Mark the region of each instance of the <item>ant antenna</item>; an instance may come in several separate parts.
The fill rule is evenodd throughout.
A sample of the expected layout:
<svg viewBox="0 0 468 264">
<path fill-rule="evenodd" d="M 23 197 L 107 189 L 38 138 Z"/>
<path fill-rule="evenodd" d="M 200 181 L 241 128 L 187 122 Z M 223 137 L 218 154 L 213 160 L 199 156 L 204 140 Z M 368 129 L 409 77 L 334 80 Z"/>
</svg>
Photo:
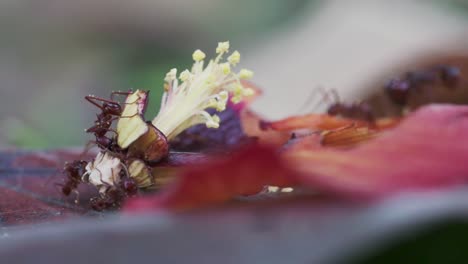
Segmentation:
<svg viewBox="0 0 468 264">
<path fill-rule="evenodd" d="M 328 91 L 324 88 L 320 86 L 319 86 L 309 93 L 309 94 L 305 101 L 301 106 L 296 112 L 299 113 L 304 112 L 305 110 L 309 111 L 309 106 L 313 106 L 311 107 L 310 108 L 310 112 L 319 112 L 323 104 L 327 103 L 328 100 L 329 102 L 329 95 L 330 91 Z M 318 94 L 319 94 L 318 101 L 316 101 L 317 95 Z"/>
</svg>

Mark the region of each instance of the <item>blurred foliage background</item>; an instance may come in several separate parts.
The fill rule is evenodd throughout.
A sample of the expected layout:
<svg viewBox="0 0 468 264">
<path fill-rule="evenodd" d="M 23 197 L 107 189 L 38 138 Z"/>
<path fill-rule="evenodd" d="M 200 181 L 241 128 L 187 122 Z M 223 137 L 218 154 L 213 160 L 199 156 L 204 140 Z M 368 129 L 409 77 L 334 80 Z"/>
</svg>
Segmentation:
<svg viewBox="0 0 468 264">
<path fill-rule="evenodd" d="M 147 113 L 149 119 L 157 113 L 164 75 L 171 67 L 184 68 L 191 66 L 191 54 L 195 48 L 201 48 L 208 52 L 214 50 L 217 41 L 230 40 L 234 47 L 243 48 L 264 35 L 274 31 L 300 16 L 305 7 L 318 2 L 304 0 L 282 1 L 251 1 L 247 0 L 233 1 L 214 1 L 208 0 L 186 1 L 132 1 L 128 2 L 107 0 L 91 1 L 57 1 L 51 0 L 33 1 L 0 1 L 0 31 L 4 37 L 0 45 L 0 85 L 2 93 L 0 108 L 0 141 L 2 146 L 10 145 L 28 148 L 38 148 L 83 145 L 86 139 L 83 129 L 91 124 L 95 109 L 82 98 L 89 93 L 105 97 L 113 90 L 142 89 L 151 89 L 151 105 Z"/>
<path fill-rule="evenodd" d="M 105 97 L 113 90 L 151 89 L 150 107 L 147 112 L 148 120 L 157 113 L 164 75 L 171 67 L 184 68 L 191 66 L 191 53 L 198 47 L 211 55 L 218 41 L 230 40 L 232 48 L 240 50 L 243 57 L 242 65 L 256 71 L 255 81 L 266 93 L 255 105 L 255 109 L 271 119 L 295 113 L 306 96 L 318 85 L 337 89 L 344 98 L 352 97 L 367 80 L 412 54 L 416 54 L 435 48 L 453 48 L 450 43 L 459 43 L 467 24 L 467 1 L 372 1 L 269 0 L 248 1 L 206 0 L 184 1 L 180 0 L 136 1 L 101 0 L 66 1 L 48 0 L 6 0 L 0 2 L 0 31 L 3 37 L 0 43 L 0 147 L 49 148 L 69 146 L 81 146 L 92 137 L 83 133 L 83 129 L 90 126 L 97 110 L 82 98 L 89 93 Z"/>
</svg>

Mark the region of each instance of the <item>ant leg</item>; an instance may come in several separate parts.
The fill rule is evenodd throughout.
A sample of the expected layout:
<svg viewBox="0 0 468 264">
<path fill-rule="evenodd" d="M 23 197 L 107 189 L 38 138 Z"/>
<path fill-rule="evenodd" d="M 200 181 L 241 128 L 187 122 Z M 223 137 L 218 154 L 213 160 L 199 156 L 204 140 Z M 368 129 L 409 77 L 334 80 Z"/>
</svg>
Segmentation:
<svg viewBox="0 0 468 264">
<path fill-rule="evenodd" d="M 83 153 L 88 153 L 91 148 L 93 148 L 92 144 L 93 145 L 94 145 L 102 149 L 102 148 L 106 148 L 107 147 L 100 144 L 96 141 L 91 140 L 89 141 L 88 142 L 86 146 L 86 152 Z"/>
<path fill-rule="evenodd" d="M 118 132 L 114 129 L 113 128 L 109 128 L 108 127 L 107 132 L 111 132 L 115 134 L 115 136 L 118 136 Z"/>
<path fill-rule="evenodd" d="M 63 191 L 62 188 L 65 187 L 65 184 L 63 184 L 55 182 L 53 185 L 55 186 L 53 187 L 59 187 L 60 189 L 56 190 L 63 195 Z"/>
<path fill-rule="evenodd" d="M 98 108 L 103 109 L 102 106 L 97 103 L 98 102 L 102 102 L 115 104 L 119 104 L 120 103 L 113 100 L 106 99 L 99 97 L 98 97 L 91 95 L 87 95 L 89 96 L 85 96 L 85 99 L 91 103 L 97 106 Z"/>
<path fill-rule="evenodd" d="M 111 94 L 111 100 L 114 100 L 114 96 L 117 95 L 123 95 L 127 96 L 133 93 L 133 92 L 134 91 L 130 90 L 126 92 L 122 91 L 113 91 Z"/>
<path fill-rule="evenodd" d="M 107 187 L 109 187 L 112 185 L 110 184 L 105 181 L 104 181 L 102 172 L 98 168 L 94 168 L 99 172 L 99 178 L 101 183 Z M 111 172 L 113 171 L 111 167 Z"/>
<path fill-rule="evenodd" d="M 124 95 L 128 96 L 134 93 L 133 92 L 132 90 L 131 90 L 127 92 L 119 91 L 113 91 L 111 94 L 111 100 L 113 100 L 114 102 L 118 102 L 114 100 L 114 95 Z M 133 104 L 139 102 L 137 101 L 141 99 L 141 98 L 138 94 L 138 98 L 133 102 L 128 103 L 124 102 L 120 104 Z"/>
<path fill-rule="evenodd" d="M 341 100 L 338 93 L 335 89 L 331 89 L 330 92 L 332 94 L 333 98 L 335 101 L 335 103 L 337 103 L 341 102 Z"/>
<path fill-rule="evenodd" d="M 333 105 L 334 105 L 339 103 L 339 99 L 337 99 L 337 96 L 335 96 L 336 91 L 332 89 L 330 89 L 328 90 L 322 87 L 319 87 L 318 90 L 320 92 L 321 96 L 321 100 L 319 106 L 320 106 L 323 104 L 327 104 L 327 112 L 329 107 Z M 332 94 L 334 98 L 332 100 L 331 95 Z"/>
<path fill-rule="evenodd" d="M 86 100 L 100 109 L 103 110 L 103 109 L 102 105 L 98 104 L 95 100 L 97 100 L 97 98 L 93 96 L 89 95 L 90 96 L 85 96 L 85 100 Z"/>
<path fill-rule="evenodd" d="M 312 104 L 313 100 L 314 100 L 316 95 L 319 91 L 320 87 L 317 89 L 315 89 L 311 91 L 304 102 L 296 112 L 303 112 L 303 111 L 308 109 L 308 106 Z M 320 106 L 321 102 L 320 102 L 317 104 L 313 105 L 312 109 L 311 107 L 311 111 L 313 111 L 318 107 L 316 106 Z"/>
<path fill-rule="evenodd" d="M 328 90 L 324 88 L 319 88 L 319 90 L 322 96 L 323 101 L 325 101 L 329 106 L 340 103 L 339 97 L 338 96 L 335 90 Z M 333 97 L 333 98 L 330 97 L 334 96 Z"/>
<path fill-rule="evenodd" d="M 136 116 L 140 114 L 138 113 L 136 113 L 130 116 L 120 116 L 120 118 L 131 118 Z"/>
<path fill-rule="evenodd" d="M 72 190 L 74 191 L 72 192 L 76 194 L 75 201 L 74 199 L 75 204 L 79 204 L 79 199 L 80 195 L 79 191 L 75 189 L 76 190 Z"/>
<path fill-rule="evenodd" d="M 127 167 L 122 161 L 120 162 L 123 169 L 126 174 L 126 176 L 130 178 L 130 175 Z"/>
<path fill-rule="evenodd" d="M 107 121 L 112 123 L 114 121 L 119 119 L 120 118 L 131 118 L 139 115 L 139 113 L 136 113 L 130 116 L 116 116 L 109 120 L 110 121 Z"/>
<path fill-rule="evenodd" d="M 97 145 L 99 144 L 95 141 L 90 140 L 90 141 L 87 142 L 83 150 L 79 156 L 79 159 L 82 160 L 84 156 L 88 154 L 89 152 L 93 147 L 93 145 Z"/>
<path fill-rule="evenodd" d="M 112 185 L 113 184 L 105 181 L 104 181 L 102 172 L 97 168 L 95 168 L 99 173 L 100 177 L 99 177 L 101 182 L 107 187 L 111 187 Z M 113 168 L 111 168 L 111 172 L 113 175 Z"/>
</svg>

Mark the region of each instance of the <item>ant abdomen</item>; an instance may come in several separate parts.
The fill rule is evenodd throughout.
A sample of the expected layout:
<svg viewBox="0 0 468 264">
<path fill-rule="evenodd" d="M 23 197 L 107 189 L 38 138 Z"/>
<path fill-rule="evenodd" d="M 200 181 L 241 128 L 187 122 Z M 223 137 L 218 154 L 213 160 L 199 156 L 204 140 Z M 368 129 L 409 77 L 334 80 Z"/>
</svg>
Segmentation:
<svg viewBox="0 0 468 264">
<path fill-rule="evenodd" d="M 390 100 L 399 105 L 404 105 L 407 103 L 408 95 L 410 91 L 411 86 L 409 81 L 405 80 L 395 79 L 391 79 L 385 86 L 385 90 L 390 99 Z"/>
<path fill-rule="evenodd" d="M 460 76 L 461 76 L 461 72 L 459 68 L 458 67 L 450 66 L 442 65 L 444 66 L 438 66 L 440 70 L 440 77 L 444 83 L 447 87 L 452 88 L 456 87 L 459 82 Z"/>
</svg>

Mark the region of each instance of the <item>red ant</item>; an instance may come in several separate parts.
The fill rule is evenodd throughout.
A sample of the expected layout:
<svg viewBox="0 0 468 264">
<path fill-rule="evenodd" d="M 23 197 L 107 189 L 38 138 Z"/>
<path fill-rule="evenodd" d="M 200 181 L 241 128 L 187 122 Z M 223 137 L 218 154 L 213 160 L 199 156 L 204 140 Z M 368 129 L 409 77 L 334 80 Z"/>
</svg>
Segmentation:
<svg viewBox="0 0 468 264">
<path fill-rule="evenodd" d="M 365 102 L 355 103 L 348 104 L 340 102 L 339 96 L 335 90 L 331 90 L 330 93 L 325 91 L 324 97 L 328 100 L 328 94 L 331 93 L 334 98 L 334 102 L 327 108 L 327 113 L 332 116 L 341 116 L 346 118 L 362 120 L 372 123 L 375 121 L 375 117 L 369 104 Z"/>
<path fill-rule="evenodd" d="M 94 105 L 100 109 L 101 109 L 101 113 L 97 114 L 97 118 L 93 126 L 85 130 L 88 133 L 93 133 L 96 139 L 95 142 L 98 146 L 105 148 L 110 148 L 113 143 L 114 143 L 112 139 L 106 136 L 107 132 L 112 132 L 116 133 L 116 131 L 111 128 L 113 121 L 120 117 L 122 113 L 122 108 L 119 102 L 114 101 L 101 98 L 89 95 L 85 97 L 86 100 Z M 103 102 L 102 104 L 99 104 L 98 101 Z M 111 97 L 112 100 L 113 93 Z"/>
<path fill-rule="evenodd" d="M 66 163 L 63 171 L 67 174 L 67 178 L 65 183 L 62 187 L 62 193 L 66 196 L 70 195 L 70 193 L 74 190 L 78 188 L 78 186 L 82 181 L 81 177 L 85 174 L 87 162 L 82 160 L 76 160 L 71 163 Z"/>
<path fill-rule="evenodd" d="M 403 106 L 407 104 L 410 91 L 415 90 L 420 90 L 422 86 L 435 84 L 437 80 L 441 80 L 443 85 L 449 88 L 455 87 L 458 83 L 461 74 L 459 68 L 453 66 L 443 65 L 438 65 L 428 70 L 414 71 L 406 73 L 405 77 L 401 79 L 397 78 L 392 79 L 385 85 L 385 89 L 389 97 L 393 103 Z"/>
<path fill-rule="evenodd" d="M 376 120 L 375 119 L 371 106 L 365 102 L 361 102 L 359 103 L 350 103 L 352 104 L 338 103 L 332 104 L 327 111 L 328 114 L 334 116 L 339 115 L 347 118 L 363 120 L 372 123 Z"/>
<path fill-rule="evenodd" d="M 111 98 L 110 100 L 90 95 L 85 97 L 86 100 L 100 109 L 101 109 L 101 113 L 97 114 L 97 118 L 95 122 L 95 125 L 85 130 L 88 133 L 94 134 L 96 139 L 94 143 L 95 143 L 102 148 L 110 150 L 115 152 L 120 150 L 115 139 L 116 138 L 110 138 L 106 136 L 108 132 L 112 132 L 117 135 L 117 132 L 111 128 L 113 121 L 114 121 L 121 117 L 123 110 L 121 104 L 113 99 L 115 95 L 130 95 L 133 91 L 123 92 L 115 92 L 115 91 L 111 93 Z M 97 103 L 102 101 L 102 104 Z"/>
</svg>

